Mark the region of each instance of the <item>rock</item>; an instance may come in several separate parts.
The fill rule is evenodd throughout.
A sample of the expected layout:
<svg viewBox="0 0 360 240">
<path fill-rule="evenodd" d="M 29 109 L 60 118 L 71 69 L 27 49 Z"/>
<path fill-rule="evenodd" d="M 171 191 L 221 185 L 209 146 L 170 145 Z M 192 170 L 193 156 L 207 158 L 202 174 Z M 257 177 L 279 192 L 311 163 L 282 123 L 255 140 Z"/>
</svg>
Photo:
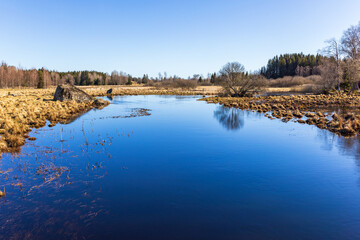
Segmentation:
<svg viewBox="0 0 360 240">
<path fill-rule="evenodd" d="M 111 103 L 107 101 L 102 99 L 95 99 L 93 103 L 93 105 L 97 108 L 101 109 L 110 104 Z"/>
<path fill-rule="evenodd" d="M 79 102 L 86 102 L 91 101 L 94 99 L 92 97 L 80 89 L 70 84 L 61 84 L 63 85 L 58 85 L 54 95 L 54 101 L 58 101 L 56 100 L 63 101 L 71 101 L 71 100 Z"/>
<path fill-rule="evenodd" d="M 106 91 L 108 92 L 105 93 L 109 94 L 112 94 L 113 89 L 112 88 Z"/>
</svg>

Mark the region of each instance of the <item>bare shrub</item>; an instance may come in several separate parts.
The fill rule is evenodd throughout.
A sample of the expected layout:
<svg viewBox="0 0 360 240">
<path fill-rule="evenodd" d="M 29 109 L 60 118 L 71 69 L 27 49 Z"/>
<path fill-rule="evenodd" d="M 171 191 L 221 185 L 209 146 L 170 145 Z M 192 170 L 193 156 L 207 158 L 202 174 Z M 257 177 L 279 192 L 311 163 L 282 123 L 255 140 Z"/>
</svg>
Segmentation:
<svg viewBox="0 0 360 240">
<path fill-rule="evenodd" d="M 241 64 L 237 62 L 232 62 L 226 64 L 220 71 L 220 76 L 218 82 L 223 88 L 223 94 L 228 95 L 234 97 L 243 97 L 249 95 L 250 93 L 254 93 L 258 92 L 264 88 L 267 84 L 264 77 L 261 75 L 251 74 L 245 73 L 245 67 Z"/>
<path fill-rule="evenodd" d="M 148 86 L 152 86 L 156 88 L 163 89 L 173 89 L 177 88 L 189 90 L 191 89 L 195 89 L 198 85 L 197 81 L 195 80 L 176 79 L 166 79 L 168 80 L 156 81 L 149 81 Z"/>
<path fill-rule="evenodd" d="M 318 94 L 323 93 L 324 89 L 323 89 L 322 85 L 318 85 L 310 84 L 309 85 L 305 85 L 300 88 L 296 88 L 296 87 L 290 89 L 291 92 L 304 93 Z"/>
<path fill-rule="evenodd" d="M 317 75 L 313 75 L 308 77 L 294 76 L 296 77 L 287 76 L 282 78 L 274 79 L 270 79 L 269 82 L 269 86 L 272 87 L 280 88 L 291 87 L 299 86 L 307 84 L 318 84 L 319 81 L 321 81 L 321 77 Z"/>
</svg>

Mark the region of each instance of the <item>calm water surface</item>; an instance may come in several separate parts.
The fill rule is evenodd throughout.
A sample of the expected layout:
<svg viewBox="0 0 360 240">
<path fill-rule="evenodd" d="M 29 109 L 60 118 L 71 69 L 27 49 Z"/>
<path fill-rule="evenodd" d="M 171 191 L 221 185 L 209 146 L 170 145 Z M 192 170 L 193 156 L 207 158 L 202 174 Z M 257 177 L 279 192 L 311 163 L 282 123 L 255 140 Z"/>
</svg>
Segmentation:
<svg viewBox="0 0 360 240">
<path fill-rule="evenodd" d="M 17 155 L 4 154 L 0 162 L 0 190 L 6 189 L 6 197 L 0 199 L 0 239 L 32 239 L 256 239 L 360 239 L 360 140 L 340 138 L 316 127 L 267 119 L 261 114 L 237 110 L 197 101 L 197 97 L 155 96 L 120 96 L 114 98 L 110 106 L 102 110 L 93 110 L 83 115 L 70 124 L 34 130 L 30 135 L 36 137 L 36 141 L 27 143 Z M 151 116 L 132 117 L 138 108 L 150 109 Z"/>
</svg>

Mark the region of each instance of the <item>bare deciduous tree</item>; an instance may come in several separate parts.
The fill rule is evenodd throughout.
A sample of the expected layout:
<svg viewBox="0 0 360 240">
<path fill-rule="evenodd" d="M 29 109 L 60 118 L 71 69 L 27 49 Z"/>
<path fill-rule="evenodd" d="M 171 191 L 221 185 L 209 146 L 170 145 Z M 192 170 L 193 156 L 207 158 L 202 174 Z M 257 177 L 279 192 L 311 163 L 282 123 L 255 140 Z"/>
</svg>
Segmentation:
<svg viewBox="0 0 360 240">
<path fill-rule="evenodd" d="M 325 89 L 329 89 L 337 85 L 337 88 L 340 93 L 341 73 L 341 46 L 338 40 L 337 40 L 333 38 L 325 42 L 329 44 L 321 51 L 327 58 L 322 59 L 322 63 L 320 67 L 321 74 L 324 84 Z"/>
<path fill-rule="evenodd" d="M 245 67 L 241 64 L 237 62 L 230 62 L 225 65 L 220 71 L 220 75 L 219 82 L 223 87 L 225 94 L 235 97 L 242 97 L 246 96 L 250 92 L 257 92 L 261 90 L 266 84 L 265 79 L 260 75 L 250 75 L 247 73 L 245 73 Z"/>
<path fill-rule="evenodd" d="M 320 67 L 321 77 L 322 82 L 323 86 L 322 86 L 324 90 L 329 90 L 333 88 L 335 86 L 337 86 L 338 91 L 340 91 L 340 78 L 341 80 L 338 70 L 338 65 L 334 59 L 332 58 L 324 58 Z"/>
<path fill-rule="evenodd" d="M 351 59 L 356 59 L 360 57 L 360 23 L 356 26 L 352 26 L 344 32 L 343 36 L 341 40 L 342 47 L 341 49 L 342 51 L 346 56 L 347 57 Z"/>
<path fill-rule="evenodd" d="M 351 84 L 351 90 L 359 89 L 358 84 L 360 80 L 360 73 L 359 75 L 360 67 L 360 23 L 356 26 L 352 26 L 347 30 L 345 31 L 341 40 L 341 45 L 342 43 L 341 49 L 345 56 L 346 61 L 344 61 L 344 68 L 346 68 L 346 76 Z"/>
</svg>

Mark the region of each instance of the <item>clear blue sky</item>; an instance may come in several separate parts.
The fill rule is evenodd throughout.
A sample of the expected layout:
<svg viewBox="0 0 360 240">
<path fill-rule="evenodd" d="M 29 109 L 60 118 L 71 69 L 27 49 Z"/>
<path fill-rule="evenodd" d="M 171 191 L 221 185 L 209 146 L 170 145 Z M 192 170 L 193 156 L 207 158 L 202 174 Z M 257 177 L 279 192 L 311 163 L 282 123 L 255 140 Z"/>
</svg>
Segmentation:
<svg viewBox="0 0 360 240">
<path fill-rule="evenodd" d="M 247 70 L 257 70 L 276 54 L 299 52 L 315 54 L 324 45 L 324 41 L 333 37 L 340 37 L 343 31 L 360 20 L 360 0 L 304 0 L 300 1 L 284 0 L 174 0 L 170 1 L 158 0 L 129 0 L 123 1 L 107 0 L 97 1 L 63 0 L 59 1 L 27 0 L 0 0 L 0 58 L 9 64 L 26 68 L 36 68 L 45 67 L 51 70 L 67 71 L 72 70 L 96 70 L 109 72 L 113 70 L 124 71 L 135 76 L 141 76 L 144 72 L 156 77 L 159 71 L 186 77 L 197 73 L 204 74 L 217 71 L 228 61 L 238 61 L 245 65 Z"/>
</svg>

